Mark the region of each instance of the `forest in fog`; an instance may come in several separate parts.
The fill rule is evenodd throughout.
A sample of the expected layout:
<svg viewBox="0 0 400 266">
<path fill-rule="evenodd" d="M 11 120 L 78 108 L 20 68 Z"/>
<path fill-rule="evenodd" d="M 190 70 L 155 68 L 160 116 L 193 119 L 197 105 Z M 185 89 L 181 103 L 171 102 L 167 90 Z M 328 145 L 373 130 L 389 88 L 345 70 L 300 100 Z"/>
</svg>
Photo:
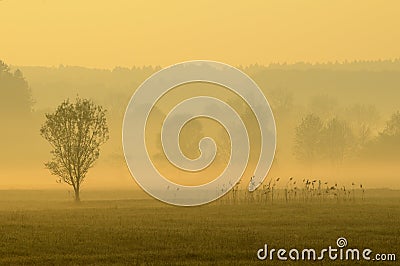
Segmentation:
<svg viewBox="0 0 400 266">
<path fill-rule="evenodd" d="M 395 172 L 399 170 L 397 162 L 400 158 L 400 60 L 389 61 L 351 62 L 324 64 L 313 64 L 299 63 L 290 65 L 282 64 L 238 66 L 259 85 L 271 105 L 277 125 L 277 148 L 275 161 L 269 175 L 286 177 L 315 175 L 330 180 L 354 180 L 375 187 L 393 187 L 399 184 Z M 110 141 L 104 145 L 98 165 L 89 176 L 97 176 L 88 180 L 87 187 L 124 187 L 132 182 L 124 162 L 121 140 L 122 119 L 129 100 L 137 87 L 148 77 L 161 68 L 157 66 L 105 69 L 95 69 L 62 65 L 55 67 L 14 66 L 0 62 L 0 114 L 2 121 L 0 161 L 0 185 L 4 188 L 13 187 L 33 188 L 42 187 L 55 187 L 54 180 L 44 168 L 42 163 L 48 159 L 50 147 L 39 135 L 39 129 L 44 120 L 45 113 L 52 112 L 65 98 L 73 99 L 78 96 L 91 99 L 107 109 L 107 118 L 110 129 Z M 208 122 L 199 121 L 190 127 L 186 142 L 189 156 L 196 157 L 197 149 L 190 155 L 190 149 L 201 137 L 210 133 Z M 243 118 L 251 120 L 252 115 L 246 105 L 228 97 L 226 101 L 234 105 Z M 157 154 L 159 134 L 155 134 L 153 139 L 155 152 L 154 161 L 161 157 Z M 154 111 L 156 116 L 164 117 L 166 112 L 161 108 Z M 224 157 L 223 153 L 229 143 L 223 143 L 219 153 Z M 213 132 L 222 139 L 226 135 Z"/>
</svg>

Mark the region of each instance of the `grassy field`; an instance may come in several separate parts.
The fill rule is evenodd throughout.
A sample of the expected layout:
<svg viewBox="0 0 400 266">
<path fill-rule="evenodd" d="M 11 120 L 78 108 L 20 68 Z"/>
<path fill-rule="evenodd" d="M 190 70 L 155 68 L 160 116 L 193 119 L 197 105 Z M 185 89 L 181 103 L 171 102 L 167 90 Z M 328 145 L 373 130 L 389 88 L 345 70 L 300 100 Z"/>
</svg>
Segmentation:
<svg viewBox="0 0 400 266">
<path fill-rule="evenodd" d="M 331 245 L 336 246 L 337 237 L 347 237 L 349 247 L 368 248 L 380 253 L 396 253 L 398 262 L 400 254 L 400 191 L 383 191 L 367 192 L 365 200 L 347 201 L 286 202 L 278 200 L 272 204 L 255 202 L 251 203 L 231 204 L 217 202 L 204 206 L 187 208 L 170 206 L 147 197 L 139 192 L 84 192 L 82 196 L 83 202 L 79 204 L 74 204 L 65 191 L 1 191 L 0 202 L 0 265 L 157 265 L 263 265 L 276 263 L 282 265 L 302 265 L 306 262 L 259 261 L 255 253 L 267 243 L 270 247 L 292 249 L 314 248 L 317 250 Z M 353 265 L 357 262 L 327 261 L 307 262 L 313 265 Z M 396 262 L 387 262 L 386 265 L 396 265 Z M 360 261 L 357 265 L 364 265 L 366 261 Z M 370 264 L 381 265 L 376 262 Z"/>
</svg>

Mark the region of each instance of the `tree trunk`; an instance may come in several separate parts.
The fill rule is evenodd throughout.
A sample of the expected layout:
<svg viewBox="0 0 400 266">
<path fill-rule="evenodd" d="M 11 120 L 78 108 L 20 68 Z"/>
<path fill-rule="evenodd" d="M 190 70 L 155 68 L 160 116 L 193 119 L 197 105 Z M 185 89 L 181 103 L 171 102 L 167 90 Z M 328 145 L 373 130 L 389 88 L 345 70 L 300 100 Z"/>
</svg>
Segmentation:
<svg viewBox="0 0 400 266">
<path fill-rule="evenodd" d="M 79 188 L 76 188 L 75 191 L 75 202 L 79 203 L 80 201 L 80 193 Z"/>
</svg>

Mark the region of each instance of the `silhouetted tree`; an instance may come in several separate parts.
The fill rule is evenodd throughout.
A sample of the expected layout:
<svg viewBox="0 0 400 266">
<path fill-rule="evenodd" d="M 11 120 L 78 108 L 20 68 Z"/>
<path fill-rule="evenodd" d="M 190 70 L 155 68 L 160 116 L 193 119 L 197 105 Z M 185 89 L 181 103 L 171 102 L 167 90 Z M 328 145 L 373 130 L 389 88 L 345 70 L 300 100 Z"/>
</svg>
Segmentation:
<svg viewBox="0 0 400 266">
<path fill-rule="evenodd" d="M 332 118 L 334 119 L 329 120 L 322 132 L 321 148 L 326 157 L 334 164 L 338 164 L 342 162 L 344 157 L 348 154 L 352 148 L 353 140 L 353 135 L 351 130 L 347 123 L 336 118 Z"/>
<path fill-rule="evenodd" d="M 295 134 L 295 141 L 294 152 L 296 157 L 299 161 L 308 162 L 312 167 L 312 164 L 315 160 L 317 158 L 320 147 L 319 146 L 321 142 L 321 135 L 323 128 L 323 123 L 319 117 L 313 114 L 310 114 L 303 118 L 301 123 L 296 127 Z"/>
<path fill-rule="evenodd" d="M 64 182 L 73 187 L 75 194 L 75 200 L 80 202 L 80 188 L 82 183 L 85 179 L 87 173 L 99 156 L 100 150 L 100 146 L 106 142 L 109 137 L 107 124 L 105 115 L 106 111 L 101 106 L 97 106 L 91 100 L 77 98 L 75 103 L 72 103 L 68 100 L 64 101 L 53 114 L 46 114 L 46 121 L 42 126 L 40 132 L 43 137 L 52 145 L 53 149 L 51 153 L 53 156 L 52 161 L 45 163 L 46 168 L 50 170 L 51 174 L 59 176 L 60 178 L 59 182 Z"/>
<path fill-rule="evenodd" d="M 18 69 L 12 72 L 7 64 L 0 60 L 0 114 L 2 117 L 15 118 L 26 117 L 30 113 L 32 108 L 33 102 L 31 98 L 31 93 L 28 84 L 24 78 L 22 72 Z"/>
<path fill-rule="evenodd" d="M 370 142 L 366 150 L 367 154 L 374 157 L 386 158 L 398 160 L 400 156 L 400 111 L 396 111 L 386 123 L 385 127 L 374 140 Z"/>
<path fill-rule="evenodd" d="M 357 148 L 361 149 L 365 146 L 367 142 L 371 140 L 374 132 L 376 132 L 379 121 L 380 116 L 377 109 L 374 105 L 356 104 L 346 108 L 344 114 L 344 119 L 349 122 L 356 140 Z"/>
<path fill-rule="evenodd" d="M 387 120 L 386 126 L 382 133 L 382 135 L 389 137 L 399 138 L 400 136 L 400 111 L 398 111 L 394 113 L 388 121 Z"/>
</svg>

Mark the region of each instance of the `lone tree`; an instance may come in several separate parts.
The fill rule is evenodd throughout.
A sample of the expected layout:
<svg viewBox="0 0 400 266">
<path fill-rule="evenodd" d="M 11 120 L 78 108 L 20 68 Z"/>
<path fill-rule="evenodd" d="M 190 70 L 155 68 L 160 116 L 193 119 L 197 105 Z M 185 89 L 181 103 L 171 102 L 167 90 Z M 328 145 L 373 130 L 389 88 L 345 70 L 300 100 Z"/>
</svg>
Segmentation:
<svg viewBox="0 0 400 266">
<path fill-rule="evenodd" d="M 97 106 L 91 100 L 77 98 L 74 104 L 68 100 L 64 101 L 53 114 L 46 114 L 46 120 L 40 130 L 41 135 L 52 145 L 53 149 L 50 153 L 54 156 L 51 161 L 44 164 L 50 170 L 51 174 L 56 175 L 60 177 L 59 182 L 64 182 L 73 187 L 75 194 L 75 201 L 80 202 L 80 188 L 82 183 L 85 179 L 87 173 L 99 156 L 100 150 L 100 146 L 106 142 L 109 137 L 107 124 L 105 115 L 106 111 L 101 106 Z"/>
</svg>

